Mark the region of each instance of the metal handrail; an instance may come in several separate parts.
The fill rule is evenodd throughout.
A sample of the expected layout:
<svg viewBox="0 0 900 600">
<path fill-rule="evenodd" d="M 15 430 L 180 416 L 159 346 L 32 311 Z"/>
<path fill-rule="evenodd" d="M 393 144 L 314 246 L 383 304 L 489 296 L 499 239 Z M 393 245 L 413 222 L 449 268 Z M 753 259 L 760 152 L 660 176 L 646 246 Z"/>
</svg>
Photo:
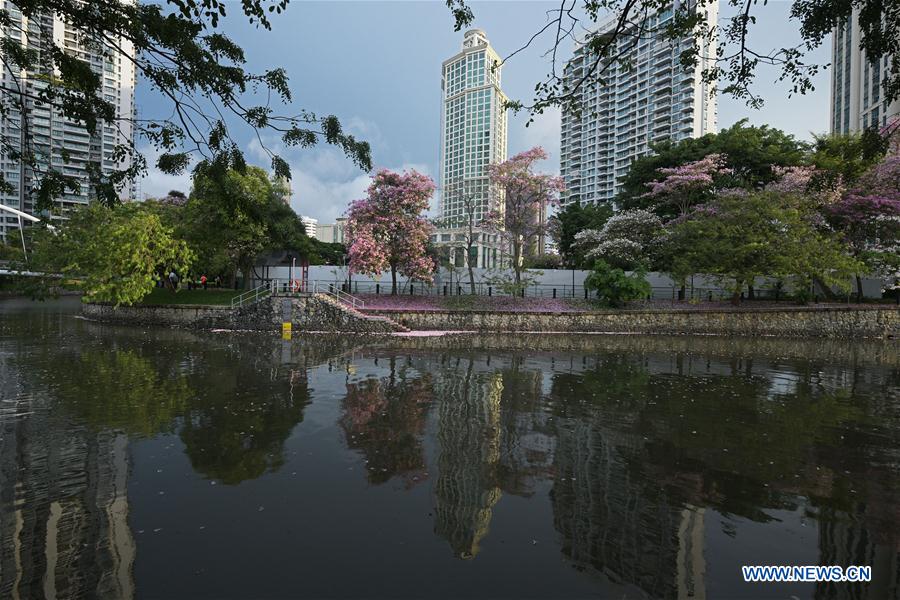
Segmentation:
<svg viewBox="0 0 900 600">
<path fill-rule="evenodd" d="M 314 293 L 322 293 L 333 297 L 340 302 L 351 305 L 355 309 L 359 309 L 364 308 L 365 302 L 358 298 L 339 289 L 338 287 L 331 285 L 327 288 L 319 289 L 319 282 L 316 280 L 314 287 Z"/>
<path fill-rule="evenodd" d="M 231 307 L 232 309 L 240 307 L 249 302 L 254 303 L 260 300 L 267 293 L 271 293 L 268 284 L 263 284 L 244 292 L 236 296 L 231 299 Z"/>
</svg>

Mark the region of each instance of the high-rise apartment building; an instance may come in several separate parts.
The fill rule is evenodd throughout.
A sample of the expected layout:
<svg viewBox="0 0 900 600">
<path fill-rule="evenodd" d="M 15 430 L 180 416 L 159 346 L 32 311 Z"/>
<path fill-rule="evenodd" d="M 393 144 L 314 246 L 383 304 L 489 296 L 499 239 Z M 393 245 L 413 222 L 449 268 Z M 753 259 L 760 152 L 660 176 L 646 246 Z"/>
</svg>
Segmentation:
<svg viewBox="0 0 900 600">
<path fill-rule="evenodd" d="M 870 62 L 860 47 L 861 32 L 858 20 L 858 10 L 854 9 L 851 17 L 833 31 L 833 49 L 831 95 L 831 133 L 841 134 L 858 132 L 871 127 L 881 127 L 891 119 L 900 115 L 900 98 L 889 103 L 884 94 L 883 82 L 890 72 L 890 55 Z"/>
<path fill-rule="evenodd" d="M 0 134 L 17 149 L 29 149 L 34 152 L 38 167 L 35 172 L 13 157 L 0 152 L 0 173 L 15 189 L 10 193 L 0 192 L 0 203 L 33 214 L 35 209 L 33 191 L 45 172 L 52 170 L 77 178 L 81 189 L 76 193 L 67 189 L 55 202 L 62 209 L 85 203 L 94 195 L 88 180 L 88 164 L 99 164 L 101 171 L 106 172 L 128 168 L 131 160 L 118 161 L 113 153 L 117 145 L 133 143 L 134 136 L 133 117 L 135 113 L 135 68 L 128 55 L 134 56 L 134 45 L 126 39 L 118 40 L 121 51 L 111 51 L 107 57 L 98 48 L 86 44 L 82 33 L 56 15 L 47 13 L 31 18 L 24 16 L 15 4 L 6 0 L 0 0 L 0 9 L 8 11 L 11 24 L 1 29 L 0 34 L 42 55 L 48 55 L 53 45 L 88 64 L 101 77 L 104 99 L 116 106 L 117 120 L 111 123 L 100 123 L 92 136 L 84 126 L 65 117 L 58 108 L 35 102 L 34 97 L 48 85 L 47 80 L 53 74 L 40 69 L 32 71 L 4 69 L 0 81 L 3 87 L 2 103 L 5 110 L 0 127 Z M 0 213 L 0 238 L 19 228 L 17 217 Z M 123 199 L 134 199 L 135 181 L 118 190 Z M 48 56 L 46 61 L 38 59 L 37 64 L 53 64 Z M 25 105 L 24 116 L 20 106 L 23 101 Z"/>
<path fill-rule="evenodd" d="M 619 33 L 610 52 L 619 59 L 608 64 L 602 76 L 603 81 L 579 83 L 598 58 L 583 44 L 576 47 L 573 58 L 565 65 L 564 77 L 567 88 L 576 90 L 577 109 L 566 108 L 562 116 L 561 143 L 561 170 L 567 190 L 562 197 L 563 204 L 572 202 L 593 203 L 612 201 L 620 188 L 620 180 L 628 171 L 633 160 L 652 153 L 651 145 L 666 140 L 677 141 L 716 132 L 716 100 L 711 85 L 702 81 L 702 71 L 709 67 L 711 58 L 701 58 L 695 67 L 685 71 L 679 60 L 682 52 L 694 44 L 693 37 L 687 36 L 678 40 L 668 40 L 649 32 L 660 31 L 684 2 L 676 0 L 673 6 L 648 16 L 640 34 L 637 27 Z M 702 7 L 710 23 L 716 23 L 718 11 L 717 1 Z M 602 25 L 593 36 L 610 35 L 617 22 L 611 21 Z M 712 41 L 701 52 L 702 57 L 715 57 L 716 47 Z"/>
<path fill-rule="evenodd" d="M 445 225 L 432 238 L 435 243 L 455 246 L 452 260 L 461 267 L 467 258 L 458 246 L 471 217 L 478 224 L 491 210 L 502 210 L 502 197 L 498 188 L 490 183 L 487 170 L 489 164 L 503 162 L 507 157 L 507 98 L 501 88 L 500 57 L 491 46 L 483 30 L 473 29 L 465 33 L 461 51 L 443 63 L 441 80 L 443 103 L 442 118 L 439 217 Z M 497 267 L 501 254 L 495 233 L 479 231 L 473 267 Z"/>
<path fill-rule="evenodd" d="M 300 218 L 305 230 L 307 236 L 311 238 L 317 238 L 318 220 L 307 216 L 301 215 Z"/>
</svg>

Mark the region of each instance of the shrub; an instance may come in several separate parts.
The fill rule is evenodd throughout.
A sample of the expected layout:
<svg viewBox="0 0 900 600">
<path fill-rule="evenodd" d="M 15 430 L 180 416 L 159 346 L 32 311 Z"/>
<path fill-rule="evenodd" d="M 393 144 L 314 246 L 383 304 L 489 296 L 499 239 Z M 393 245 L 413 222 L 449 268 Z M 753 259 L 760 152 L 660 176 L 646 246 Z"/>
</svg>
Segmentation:
<svg viewBox="0 0 900 600">
<path fill-rule="evenodd" d="M 604 261 L 599 260 L 595 263 L 592 273 L 585 279 L 585 288 L 596 292 L 599 300 L 608 306 L 619 307 L 630 301 L 648 297 L 651 292 L 651 288 L 645 277 L 645 272 L 641 270 L 636 271 L 630 275 L 626 274 L 622 269 L 613 267 Z"/>
</svg>

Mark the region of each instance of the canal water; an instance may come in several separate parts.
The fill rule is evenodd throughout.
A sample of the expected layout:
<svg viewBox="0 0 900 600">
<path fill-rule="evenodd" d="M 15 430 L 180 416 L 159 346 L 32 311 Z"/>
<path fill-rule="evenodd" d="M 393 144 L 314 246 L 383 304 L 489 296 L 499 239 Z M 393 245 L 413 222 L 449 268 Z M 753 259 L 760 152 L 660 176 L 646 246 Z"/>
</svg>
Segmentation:
<svg viewBox="0 0 900 600">
<path fill-rule="evenodd" d="M 484 336 L 469 338 L 396 338 L 371 344 L 348 336 L 293 339 L 246 333 L 205 333 L 102 325 L 79 318 L 77 299 L 40 303 L 5 299 L 0 310 L 0 598 L 286 598 L 309 597 L 634 598 L 751 598 L 892 599 L 900 595 L 900 359 L 896 342 L 858 343 L 623 336 Z M 743 583 L 741 565 L 871 565 L 872 583 Z"/>
</svg>

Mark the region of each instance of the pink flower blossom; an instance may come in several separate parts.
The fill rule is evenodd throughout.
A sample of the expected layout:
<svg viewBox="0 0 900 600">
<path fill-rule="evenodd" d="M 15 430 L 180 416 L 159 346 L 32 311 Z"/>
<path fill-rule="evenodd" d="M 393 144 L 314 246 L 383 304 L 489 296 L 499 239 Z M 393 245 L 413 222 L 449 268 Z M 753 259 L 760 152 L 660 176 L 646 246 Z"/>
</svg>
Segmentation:
<svg viewBox="0 0 900 600">
<path fill-rule="evenodd" d="M 377 275 L 390 269 L 396 287 L 396 273 L 418 280 L 430 282 L 435 266 L 426 252 L 428 239 L 433 227 L 423 214 L 428 208 L 430 199 L 436 187 L 431 178 L 413 170 L 402 174 L 380 169 L 374 176 L 366 198 L 354 201 L 348 211 L 347 235 L 349 242 L 350 267 L 354 272 Z"/>
</svg>

